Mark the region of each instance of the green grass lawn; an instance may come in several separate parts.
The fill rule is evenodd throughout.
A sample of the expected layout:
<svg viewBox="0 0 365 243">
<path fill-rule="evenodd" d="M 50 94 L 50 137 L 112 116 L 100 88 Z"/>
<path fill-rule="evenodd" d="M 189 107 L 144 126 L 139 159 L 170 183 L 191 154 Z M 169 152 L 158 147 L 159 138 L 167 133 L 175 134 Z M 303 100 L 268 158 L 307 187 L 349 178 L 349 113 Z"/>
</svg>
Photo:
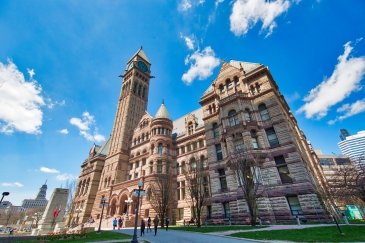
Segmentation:
<svg viewBox="0 0 365 243">
<path fill-rule="evenodd" d="M 327 227 L 318 227 L 302 229 L 284 230 L 261 231 L 253 232 L 241 232 L 230 235 L 234 237 L 244 238 L 266 240 L 284 240 L 300 242 L 358 242 L 365 241 L 365 226 L 341 226 L 341 230 L 345 233 L 345 235 L 341 235 L 336 227 L 337 226 L 329 226 Z"/>
<path fill-rule="evenodd" d="M 184 226 L 171 227 L 171 229 L 176 230 L 204 233 L 219 232 L 234 230 L 249 230 L 254 229 L 268 227 L 266 226 L 258 226 L 254 227 L 250 226 L 241 226 L 234 225 L 230 226 L 202 226 L 199 228 L 195 226 L 184 227 Z"/>
<path fill-rule="evenodd" d="M 19 242 L 51 242 L 66 243 L 64 242 L 80 243 L 97 241 L 116 240 L 121 240 L 132 239 L 132 236 L 130 235 L 108 231 L 103 231 L 99 234 L 96 232 L 86 233 L 86 237 L 77 239 L 69 239 L 71 238 L 65 239 L 57 239 L 59 240 L 52 239 L 52 236 L 47 236 L 45 241 L 43 239 L 41 240 L 17 241 Z"/>
</svg>

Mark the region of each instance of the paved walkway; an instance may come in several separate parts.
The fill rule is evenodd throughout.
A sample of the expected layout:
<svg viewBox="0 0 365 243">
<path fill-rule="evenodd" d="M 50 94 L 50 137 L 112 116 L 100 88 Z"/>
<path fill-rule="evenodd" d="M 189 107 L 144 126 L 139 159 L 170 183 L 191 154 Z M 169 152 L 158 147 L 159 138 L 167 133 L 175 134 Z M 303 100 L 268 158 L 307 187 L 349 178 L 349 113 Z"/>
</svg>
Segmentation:
<svg viewBox="0 0 365 243">
<path fill-rule="evenodd" d="M 139 237 L 140 230 L 137 231 L 138 235 L 138 240 L 146 240 L 152 243 L 210 243 L 245 243 L 243 242 L 251 243 L 258 241 L 244 240 L 236 239 L 223 236 L 205 234 L 201 233 L 190 232 L 171 230 L 166 231 L 165 229 L 161 229 L 159 228 L 155 237 L 153 232 L 145 233 L 144 237 Z M 133 228 L 124 229 L 116 232 L 124 233 L 128 234 L 133 235 Z"/>
</svg>

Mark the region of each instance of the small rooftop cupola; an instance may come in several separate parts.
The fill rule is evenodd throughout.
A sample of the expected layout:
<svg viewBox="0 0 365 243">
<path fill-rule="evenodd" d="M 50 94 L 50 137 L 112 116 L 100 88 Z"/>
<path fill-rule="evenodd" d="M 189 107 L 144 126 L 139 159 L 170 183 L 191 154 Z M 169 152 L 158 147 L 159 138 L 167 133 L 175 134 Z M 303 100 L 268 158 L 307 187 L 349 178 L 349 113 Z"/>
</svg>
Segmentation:
<svg viewBox="0 0 365 243">
<path fill-rule="evenodd" d="M 164 103 L 164 101 L 162 101 L 162 103 L 159 108 L 155 116 L 155 119 L 167 119 L 171 120 L 169 114 L 169 113 Z"/>
</svg>

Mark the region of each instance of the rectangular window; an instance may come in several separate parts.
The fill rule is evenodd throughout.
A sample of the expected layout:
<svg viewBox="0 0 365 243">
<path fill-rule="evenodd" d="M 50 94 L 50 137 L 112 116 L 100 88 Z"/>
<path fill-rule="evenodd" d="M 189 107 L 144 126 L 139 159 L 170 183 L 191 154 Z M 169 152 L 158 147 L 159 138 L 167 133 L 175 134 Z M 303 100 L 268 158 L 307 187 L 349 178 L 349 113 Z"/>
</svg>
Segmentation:
<svg viewBox="0 0 365 243">
<path fill-rule="evenodd" d="M 217 144 L 215 145 L 216 153 L 217 160 L 222 160 L 223 158 L 222 150 L 221 145 L 222 144 Z"/>
<path fill-rule="evenodd" d="M 184 208 L 178 208 L 177 211 L 177 218 L 178 222 L 179 220 L 183 220 L 184 218 Z"/>
<path fill-rule="evenodd" d="M 211 219 L 212 217 L 212 207 L 213 206 L 209 205 L 207 207 L 207 219 Z"/>
<path fill-rule="evenodd" d="M 197 148 L 197 142 L 193 142 L 192 146 L 193 144 L 193 150 L 196 150 Z"/>
<path fill-rule="evenodd" d="M 270 147 L 277 147 L 279 145 L 279 141 L 277 137 L 276 133 L 273 127 L 270 128 L 266 129 L 265 128 L 266 133 L 269 143 Z"/>
<path fill-rule="evenodd" d="M 199 147 L 202 148 L 204 147 L 204 140 L 199 140 Z"/>
<path fill-rule="evenodd" d="M 180 190 L 181 192 L 180 182 L 177 182 L 177 200 L 181 200 L 181 199 Z"/>
<path fill-rule="evenodd" d="M 300 215 L 302 215 L 302 211 L 301 206 L 299 201 L 298 196 L 288 196 L 287 199 L 291 212 L 293 216 Z"/>
<path fill-rule="evenodd" d="M 134 175 L 134 179 L 138 178 L 138 173 L 135 173 Z"/>
<path fill-rule="evenodd" d="M 145 166 L 146 164 L 146 159 L 144 159 L 146 158 L 142 159 L 142 166 Z"/>
<path fill-rule="evenodd" d="M 181 200 L 184 200 L 185 198 L 185 181 L 182 181 L 181 184 Z"/>
<path fill-rule="evenodd" d="M 227 183 L 226 179 L 225 170 L 223 169 L 218 169 L 219 178 L 221 190 L 223 191 L 227 190 Z"/>
<path fill-rule="evenodd" d="M 184 154 L 185 152 L 185 147 L 183 147 L 185 146 L 181 147 L 181 154 Z"/>
<path fill-rule="evenodd" d="M 191 145 L 189 144 L 186 145 L 187 148 L 187 152 L 190 152 L 191 150 Z"/>
<path fill-rule="evenodd" d="M 219 127 L 217 123 L 213 123 L 213 137 L 215 138 L 219 137 Z"/>
<path fill-rule="evenodd" d="M 240 140 L 236 140 L 232 143 L 234 143 L 234 148 L 236 152 L 244 151 L 244 143 L 242 139 L 238 139 Z"/>
<path fill-rule="evenodd" d="M 230 207 L 228 202 L 226 202 L 221 205 L 223 205 L 224 217 L 225 219 L 229 219 L 230 217 Z"/>
<path fill-rule="evenodd" d="M 138 168 L 139 166 L 139 162 L 138 160 L 135 164 L 135 168 Z"/>
<path fill-rule="evenodd" d="M 209 197 L 210 196 L 209 187 L 209 181 L 208 177 L 203 177 L 203 181 L 204 195 L 205 197 Z"/>
<path fill-rule="evenodd" d="M 288 184 L 293 183 L 288 167 L 284 158 L 284 156 L 280 155 L 282 156 L 278 156 L 274 157 L 275 162 L 282 184 Z"/>
<path fill-rule="evenodd" d="M 157 173 L 162 173 L 162 161 L 157 161 Z"/>
</svg>

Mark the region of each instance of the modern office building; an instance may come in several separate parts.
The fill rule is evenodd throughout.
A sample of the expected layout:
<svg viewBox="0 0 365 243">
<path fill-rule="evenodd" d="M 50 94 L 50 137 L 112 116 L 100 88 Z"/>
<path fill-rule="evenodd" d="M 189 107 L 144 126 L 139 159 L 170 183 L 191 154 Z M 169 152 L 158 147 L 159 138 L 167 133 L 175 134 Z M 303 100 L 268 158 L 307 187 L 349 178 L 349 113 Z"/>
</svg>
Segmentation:
<svg viewBox="0 0 365 243">
<path fill-rule="evenodd" d="M 47 206 L 48 200 L 46 199 L 46 195 L 47 187 L 46 183 L 42 185 L 35 199 L 24 199 L 22 203 L 22 207 L 25 209 L 40 208 L 44 208 Z"/>
<path fill-rule="evenodd" d="M 350 136 L 346 136 L 345 139 L 339 142 L 338 145 L 343 155 L 347 155 L 353 162 L 354 164 L 359 165 L 365 165 L 365 131 L 359 131 L 358 133 Z M 342 130 L 341 133 L 342 135 Z"/>
</svg>

